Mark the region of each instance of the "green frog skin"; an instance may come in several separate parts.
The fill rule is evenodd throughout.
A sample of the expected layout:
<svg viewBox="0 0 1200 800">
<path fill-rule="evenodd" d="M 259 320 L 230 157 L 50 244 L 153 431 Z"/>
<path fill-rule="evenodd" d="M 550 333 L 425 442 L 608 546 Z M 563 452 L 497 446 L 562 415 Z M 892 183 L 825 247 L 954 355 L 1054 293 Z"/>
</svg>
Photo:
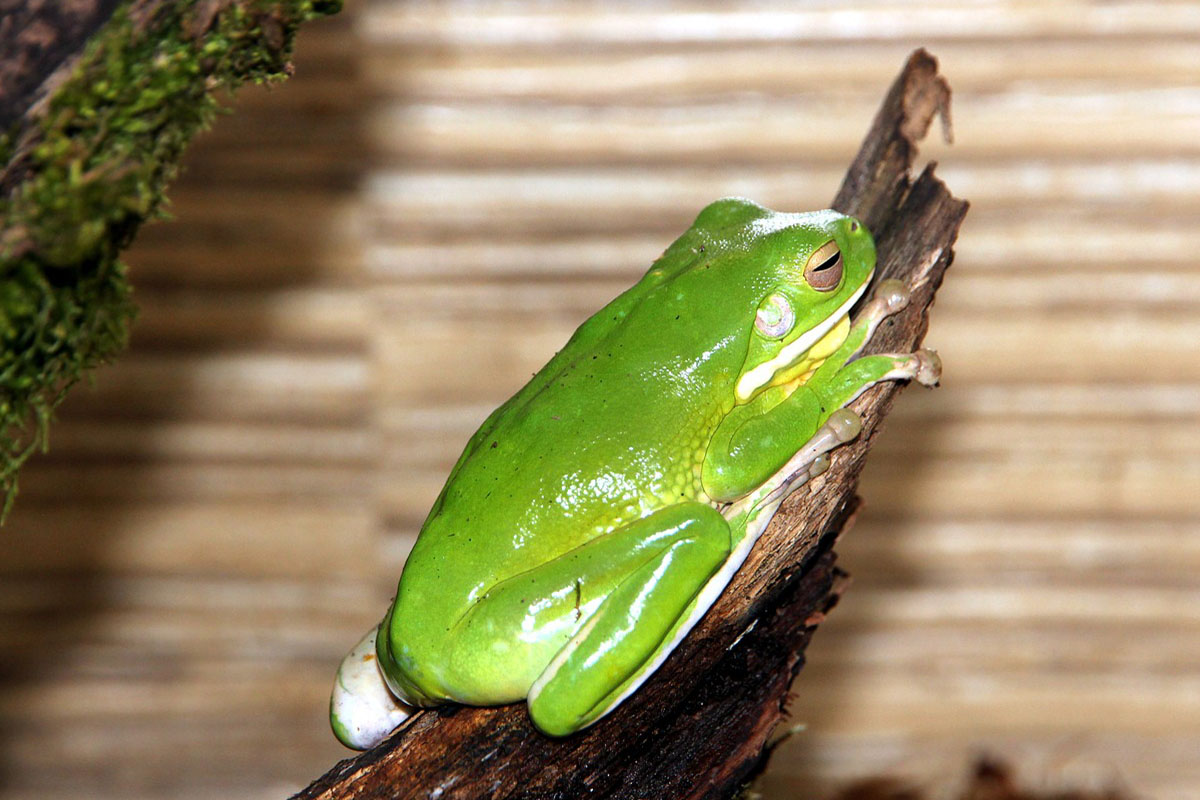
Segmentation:
<svg viewBox="0 0 1200 800">
<path fill-rule="evenodd" d="M 638 282 L 587 320 L 528 384 L 490 415 L 471 438 L 427 517 L 402 573 L 393 603 L 383 619 L 342 661 L 331 702 L 331 725 L 343 744 L 362 749 L 380 742 L 416 708 L 445 703 L 496 705 L 526 699 L 533 722 L 546 734 L 562 737 L 590 725 L 621 703 L 659 666 L 722 592 L 787 494 L 829 464 L 826 452 L 857 435 L 860 422 L 844 405 L 881 380 L 912 380 L 935 385 L 941 367 L 933 352 L 857 356 L 880 321 L 906 304 L 908 292 L 895 280 L 880 284 L 873 300 L 860 304 L 874 273 L 876 248 L 861 222 L 833 211 L 778 213 L 744 199 L 728 198 L 709 204 Z"/>
</svg>

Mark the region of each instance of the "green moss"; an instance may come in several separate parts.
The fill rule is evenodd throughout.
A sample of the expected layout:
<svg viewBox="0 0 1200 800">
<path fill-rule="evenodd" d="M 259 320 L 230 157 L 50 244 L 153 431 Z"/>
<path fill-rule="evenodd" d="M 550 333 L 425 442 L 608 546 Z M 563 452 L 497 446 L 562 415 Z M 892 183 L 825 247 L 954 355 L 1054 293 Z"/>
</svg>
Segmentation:
<svg viewBox="0 0 1200 800">
<path fill-rule="evenodd" d="M 162 212 L 165 185 L 175 175 L 179 158 L 190 139 L 210 123 L 218 110 L 217 91 L 233 89 L 247 81 L 261 82 L 284 78 L 298 23 L 339 10 L 340 2 L 313 0 L 231 3 L 206 26 L 194 19 L 195 2 L 167 3 L 150 21 L 136 24 L 123 6 L 93 38 L 72 75 L 54 95 L 34 134 L 35 144 L 23 155 L 17 153 L 13 133 L 0 135 L 0 158 L 23 158 L 22 181 L 0 204 L 0 491 L 6 513 L 15 493 L 18 467 L 32 451 L 46 446 L 47 421 L 71 384 L 124 348 L 135 311 L 125 266 L 117 258 L 143 220 Z"/>
</svg>

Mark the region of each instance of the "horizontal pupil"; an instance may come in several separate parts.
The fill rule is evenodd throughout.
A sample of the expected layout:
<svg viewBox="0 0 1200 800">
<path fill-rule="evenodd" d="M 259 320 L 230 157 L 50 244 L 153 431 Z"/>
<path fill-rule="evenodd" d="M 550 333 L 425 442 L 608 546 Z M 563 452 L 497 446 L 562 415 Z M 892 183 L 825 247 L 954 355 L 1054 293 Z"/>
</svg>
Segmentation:
<svg viewBox="0 0 1200 800">
<path fill-rule="evenodd" d="M 823 271 L 835 266 L 840 259 L 841 255 L 840 252 L 832 256 L 824 262 L 813 269 L 814 272 Z"/>
</svg>

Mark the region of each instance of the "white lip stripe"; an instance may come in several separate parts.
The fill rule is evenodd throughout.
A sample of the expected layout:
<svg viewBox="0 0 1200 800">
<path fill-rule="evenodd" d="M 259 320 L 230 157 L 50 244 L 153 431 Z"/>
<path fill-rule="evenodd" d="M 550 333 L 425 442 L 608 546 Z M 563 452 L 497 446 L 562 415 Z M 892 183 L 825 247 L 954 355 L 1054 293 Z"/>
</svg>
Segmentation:
<svg viewBox="0 0 1200 800">
<path fill-rule="evenodd" d="M 778 370 L 792 363 L 827 334 L 842 317 L 846 315 L 864 294 L 873 276 L 873 272 L 855 293 L 833 313 L 817 325 L 783 348 L 776 357 L 750 370 L 739 379 L 736 389 L 737 398 L 741 401 L 747 400 L 756 390 L 770 381 Z"/>
</svg>

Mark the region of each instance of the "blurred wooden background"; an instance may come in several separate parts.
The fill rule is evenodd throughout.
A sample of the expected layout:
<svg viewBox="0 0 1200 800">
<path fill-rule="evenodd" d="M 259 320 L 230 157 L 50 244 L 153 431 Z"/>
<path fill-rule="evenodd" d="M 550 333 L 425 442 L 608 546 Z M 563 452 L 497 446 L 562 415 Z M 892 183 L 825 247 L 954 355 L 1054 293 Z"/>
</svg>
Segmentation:
<svg viewBox="0 0 1200 800">
<path fill-rule="evenodd" d="M 1200 7 L 1193 2 L 950 2 L 360 3 L 301 34 L 295 80 L 272 90 L 247 90 L 195 149 L 173 194 L 176 222 L 148 226 L 129 255 L 142 312 L 129 353 L 71 396 L 51 432 L 52 451 L 28 465 L 0 554 L 0 790 L 5 798 L 281 798 L 345 755 L 325 727 L 326 697 L 339 656 L 383 611 L 413 535 L 464 440 L 487 412 L 521 384 L 589 313 L 634 279 L 709 199 L 739 193 L 783 209 L 826 205 L 892 77 L 914 46 L 930 47 L 954 87 L 955 146 L 926 146 L 953 190 L 973 203 L 928 339 L 947 363 L 943 387 L 903 395 L 861 486 L 869 508 L 839 550 L 856 583 L 815 639 L 796 691 L 795 720 L 808 726 L 779 749 L 761 786 L 767 798 L 810 797 L 852 778 L 883 770 L 932 784 L 959 776 L 968 755 L 985 748 L 1013 757 L 1035 783 L 1121 781 L 1154 798 L 1200 797 Z"/>
</svg>

